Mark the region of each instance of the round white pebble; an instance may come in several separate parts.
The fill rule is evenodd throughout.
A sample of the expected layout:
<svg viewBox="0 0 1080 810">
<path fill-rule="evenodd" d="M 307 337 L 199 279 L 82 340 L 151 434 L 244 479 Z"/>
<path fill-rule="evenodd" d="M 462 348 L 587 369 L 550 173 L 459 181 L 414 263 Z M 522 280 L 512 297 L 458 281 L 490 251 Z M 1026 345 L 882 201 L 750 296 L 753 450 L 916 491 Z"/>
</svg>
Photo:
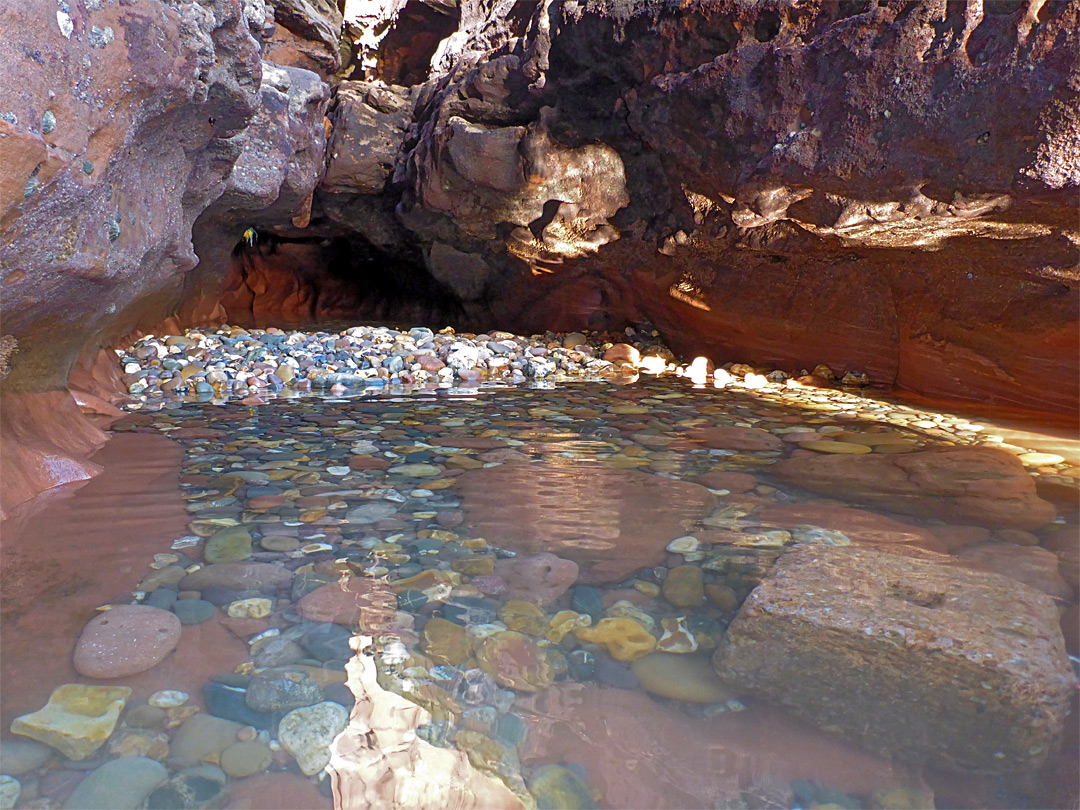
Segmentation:
<svg viewBox="0 0 1080 810">
<path fill-rule="evenodd" d="M 1027 466 L 1035 466 L 1054 465 L 1059 464 L 1065 461 L 1064 457 L 1053 453 L 1035 452 L 1029 452 L 1019 455 L 1019 460 Z"/>
<path fill-rule="evenodd" d="M 176 690 L 161 690 L 152 694 L 147 701 L 149 705 L 158 708 L 164 709 L 182 706 L 187 703 L 189 699 L 189 695 L 184 692 Z"/>
<path fill-rule="evenodd" d="M 351 468 L 347 466 L 331 466 L 326 468 L 326 472 L 332 475 L 339 476 L 345 476 L 351 472 Z"/>
</svg>

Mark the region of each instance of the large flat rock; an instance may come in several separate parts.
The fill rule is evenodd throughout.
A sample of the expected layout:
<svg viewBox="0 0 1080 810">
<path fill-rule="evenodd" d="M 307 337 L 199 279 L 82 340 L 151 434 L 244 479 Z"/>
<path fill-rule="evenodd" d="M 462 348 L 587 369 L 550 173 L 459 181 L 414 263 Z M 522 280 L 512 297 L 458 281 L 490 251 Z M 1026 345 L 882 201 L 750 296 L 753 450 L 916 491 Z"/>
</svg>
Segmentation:
<svg viewBox="0 0 1080 810">
<path fill-rule="evenodd" d="M 924 559 L 857 548 L 801 546 L 782 556 L 773 574 L 745 601 L 713 661 L 722 677 L 738 689 L 785 706 L 795 714 L 823 728 L 836 731 L 870 748 L 913 762 L 931 761 L 938 767 L 985 772 L 1010 772 L 1038 767 L 1062 731 L 1071 691 L 1076 683 L 1069 667 L 1054 602 L 1049 596 L 1001 576 L 944 565 L 929 556 Z"/>
<path fill-rule="evenodd" d="M 1017 458 L 1004 450 L 982 447 L 955 447 L 901 455 L 800 455 L 777 463 L 770 468 L 781 479 L 812 491 L 901 513 L 994 527 L 1038 528 L 1052 521 L 1056 514 L 1054 507 L 1037 496 L 1034 481 Z"/>
</svg>

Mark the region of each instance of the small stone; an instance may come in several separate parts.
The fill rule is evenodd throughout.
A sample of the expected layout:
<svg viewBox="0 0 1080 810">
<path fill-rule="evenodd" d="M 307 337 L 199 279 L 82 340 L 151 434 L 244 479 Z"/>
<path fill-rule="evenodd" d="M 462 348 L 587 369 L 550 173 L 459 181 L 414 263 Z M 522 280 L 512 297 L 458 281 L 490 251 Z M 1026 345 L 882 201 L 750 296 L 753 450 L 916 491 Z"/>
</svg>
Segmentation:
<svg viewBox="0 0 1080 810">
<path fill-rule="evenodd" d="M 220 762 L 221 767 L 227 775 L 233 778 L 244 778 L 266 770 L 273 764 L 273 753 L 270 748 L 261 742 L 249 741 L 247 742 L 237 742 L 231 745 L 221 753 Z"/>
<path fill-rule="evenodd" d="M 46 706 L 36 712 L 16 718 L 11 725 L 11 732 L 37 740 L 59 751 L 70 760 L 81 760 L 88 757 L 104 744 L 114 729 L 125 704 L 132 691 L 129 687 L 92 686 L 77 684 L 64 684 L 53 691 Z"/>
<path fill-rule="evenodd" d="M 528 790 L 535 800 L 538 810 L 590 810 L 599 807 L 588 786 L 578 774 L 568 768 L 558 765 L 543 765 L 534 772 L 528 781 Z"/>
<path fill-rule="evenodd" d="M 599 644 L 605 647 L 612 657 L 620 661 L 631 662 L 653 651 L 656 645 L 656 639 L 637 622 L 626 618 L 606 618 L 601 620 L 593 627 L 580 627 L 574 630 L 575 636 L 580 640 Z"/>
<path fill-rule="evenodd" d="M 656 652 L 634 661 L 631 668 L 643 688 L 659 696 L 690 702 L 706 704 L 723 702 L 733 697 L 732 693 L 723 685 L 713 668 L 709 659 L 697 656 Z"/>
<path fill-rule="evenodd" d="M 424 627 L 421 638 L 421 648 L 423 653 L 439 663 L 454 666 L 464 663 L 471 654 L 471 643 L 464 627 L 441 618 L 435 617 L 428 620 Z"/>
<path fill-rule="evenodd" d="M 147 702 L 150 706 L 161 709 L 165 709 L 183 705 L 190 699 L 188 694 L 184 692 L 176 690 L 160 690 L 150 695 Z"/>
<path fill-rule="evenodd" d="M 154 666 L 173 650 L 180 639 L 181 625 L 177 617 L 167 611 L 141 605 L 123 605 L 104 612 L 86 624 L 76 644 L 73 660 L 76 671 L 83 676 L 102 679 L 117 678 L 142 672 Z"/>
<path fill-rule="evenodd" d="M 1026 466 L 1032 467 L 1047 466 L 1051 466 L 1064 463 L 1065 458 L 1057 454 L 1041 452 L 1029 452 L 1018 455 L 1019 460 Z"/>
<path fill-rule="evenodd" d="M 540 647 L 531 639 L 522 633 L 508 630 L 496 634 L 484 640 L 477 652 L 477 658 L 482 669 L 486 672 L 500 685 L 520 691 L 533 692 L 545 689 L 553 684 L 557 673 L 548 651 Z"/>
<path fill-rule="evenodd" d="M 666 547 L 667 551 L 678 554 L 689 554 L 697 551 L 699 546 L 699 542 L 697 538 L 692 536 L 684 536 L 671 541 Z"/>
<path fill-rule="evenodd" d="M 498 615 L 500 620 L 511 630 L 534 636 L 543 636 L 548 629 L 548 617 L 536 604 L 519 600 L 510 600 L 499 609 Z"/>
<path fill-rule="evenodd" d="M 54 749 L 37 741 L 26 739 L 2 739 L 0 743 L 0 767 L 6 773 L 17 777 L 36 771 L 48 763 L 55 755 Z"/>
<path fill-rule="evenodd" d="M 20 783 L 15 777 L 8 775 L 0 775 L 0 810 L 12 810 L 16 805 L 20 797 L 22 788 Z"/>
<path fill-rule="evenodd" d="M 700 606 L 704 598 L 704 578 L 702 569 L 696 566 L 684 565 L 671 569 L 663 584 L 663 596 L 671 604 L 677 607 L 695 607 Z"/>
<path fill-rule="evenodd" d="M 224 749 L 235 742 L 237 732 L 245 726 L 240 723 L 206 714 L 199 713 L 192 716 L 183 722 L 175 733 L 170 748 L 169 762 L 172 767 L 181 768 L 197 765 L 212 757 L 219 756 Z"/>
<path fill-rule="evenodd" d="M 657 644 L 657 649 L 663 652 L 681 654 L 694 653 L 698 648 L 698 641 L 686 625 L 686 617 L 666 617 L 660 620 L 663 632 Z"/>
<path fill-rule="evenodd" d="M 709 583 L 704 586 L 705 593 L 709 601 L 725 612 L 733 612 L 738 609 L 740 602 L 738 595 L 730 586 L 722 583 Z"/>
<path fill-rule="evenodd" d="M 220 530 L 208 539 L 203 551 L 204 558 L 207 563 L 235 562 L 246 560 L 251 556 L 253 539 L 248 529 L 242 526 L 231 526 Z"/>
<path fill-rule="evenodd" d="M 297 708 L 314 704 L 323 700 L 323 693 L 321 688 L 306 671 L 298 668 L 273 668 L 263 670 L 253 676 L 246 690 L 246 703 L 253 710 L 263 712 Z"/>
<path fill-rule="evenodd" d="M 573 610 L 590 616 L 594 619 L 601 619 L 603 612 L 603 594 L 599 589 L 592 586 L 580 585 L 573 588 L 571 599 L 571 606 Z"/>
<path fill-rule="evenodd" d="M 546 631 L 546 637 L 550 642 L 558 643 L 577 628 L 592 626 L 592 617 L 587 614 L 580 614 L 574 611 L 560 611 L 552 617 Z"/>
<path fill-rule="evenodd" d="M 235 601 L 228 605 L 227 612 L 228 616 L 234 618 L 264 618 L 270 616 L 273 610 L 273 604 L 269 598 L 256 597 Z"/>
<path fill-rule="evenodd" d="M 547 552 L 534 555 L 496 561 L 494 573 L 507 583 L 510 592 L 514 593 L 519 599 L 532 602 L 544 607 L 554 602 L 578 580 L 579 568 L 576 563 Z"/>
<path fill-rule="evenodd" d="M 167 780 L 168 772 L 162 764 L 148 757 L 127 756 L 105 762 L 83 779 L 64 803 L 65 810 L 136 810 L 141 807 L 152 791 Z"/>
<path fill-rule="evenodd" d="M 124 728 L 115 732 L 109 740 L 107 749 L 114 757 L 143 756 L 159 761 L 165 760 L 168 754 L 169 737 L 164 732 L 133 728 Z"/>
<path fill-rule="evenodd" d="M 163 725 L 166 718 L 166 711 L 146 704 L 140 704 L 129 708 L 124 714 L 124 721 L 127 726 L 139 728 L 155 728 Z"/>
<path fill-rule="evenodd" d="M 211 619 L 215 615 L 216 609 L 214 603 L 201 599 L 184 599 L 173 603 L 172 611 L 183 625 L 193 625 L 202 623 Z"/>
<path fill-rule="evenodd" d="M 350 643 L 353 634 L 344 627 L 330 623 L 322 623 L 315 626 L 304 634 L 300 639 L 300 644 L 311 656 L 320 661 L 326 661 L 334 659 L 348 659 L 352 657 L 353 653 Z"/>
<path fill-rule="evenodd" d="M 334 740 L 347 726 L 350 712 L 339 704 L 330 701 L 295 709 L 284 717 L 279 725 L 278 739 L 283 748 L 291 754 L 304 774 L 310 776 L 320 772 L 330 761 L 331 754 L 330 747 Z"/>
<path fill-rule="evenodd" d="M 260 545 L 264 550 L 274 552 L 290 552 L 299 548 L 301 544 L 296 538 L 283 536 L 270 536 L 264 537 L 260 540 Z"/>
<path fill-rule="evenodd" d="M 470 555 L 458 557 L 453 560 L 451 564 L 452 570 L 470 576 L 480 576 L 492 574 L 495 564 L 495 559 L 494 555 L 489 554 L 485 555 Z"/>
</svg>

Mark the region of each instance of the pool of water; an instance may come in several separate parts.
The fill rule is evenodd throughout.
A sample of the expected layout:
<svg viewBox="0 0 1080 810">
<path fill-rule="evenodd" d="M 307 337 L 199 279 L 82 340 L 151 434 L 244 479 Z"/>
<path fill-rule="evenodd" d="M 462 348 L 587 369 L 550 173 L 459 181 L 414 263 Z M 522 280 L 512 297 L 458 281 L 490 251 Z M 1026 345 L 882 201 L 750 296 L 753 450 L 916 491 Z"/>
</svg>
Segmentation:
<svg viewBox="0 0 1080 810">
<path fill-rule="evenodd" d="M 1017 773 L 974 775 L 936 767 L 952 756 L 971 762 L 1019 732 L 957 717 L 986 738 L 943 751 L 934 739 L 913 750 L 905 717 L 919 712 L 919 692 L 852 693 L 846 708 L 821 683 L 863 667 L 871 684 L 877 669 L 937 673 L 911 642 L 895 661 L 867 646 L 853 659 L 841 638 L 833 655 L 810 656 L 807 645 L 828 651 L 840 628 L 794 619 L 777 637 L 737 626 L 743 603 L 784 564 L 810 546 L 830 561 L 851 553 L 926 584 L 948 577 L 1016 607 L 1017 659 L 1062 647 L 1057 621 L 1076 621 L 1076 441 L 1063 432 L 998 427 L 992 419 L 937 412 L 887 397 L 821 389 L 706 387 L 675 377 L 645 378 L 629 386 L 596 381 L 537 386 L 428 387 L 244 404 L 236 400 L 161 399 L 118 422 L 98 458 L 106 473 L 36 516 L 6 541 L 2 677 L 4 768 L 21 782 L 20 807 L 79 806 L 106 764 L 132 784 L 131 762 L 150 762 L 150 807 L 224 806 L 233 808 L 514 806 L 639 808 L 948 807 L 1069 807 L 1075 802 L 1076 713 L 1066 719 L 1067 735 Z M 148 670 L 115 677 L 88 677 L 94 666 L 71 664 L 78 637 L 99 608 L 149 604 L 182 620 L 175 648 Z M 60 684 L 131 687 L 110 737 L 80 758 L 43 751 L 7 729 L 42 706 Z M 916 468 L 898 462 L 945 450 L 1003 446 L 1028 464 L 1018 475 L 965 460 Z M 739 659 L 749 639 L 800 661 L 781 690 Z M 935 632 L 979 648 L 983 622 L 933 625 L 931 597 L 905 596 L 909 633 L 924 614 Z M 843 613 L 849 597 L 841 593 L 823 609 Z M 811 592 L 801 610 L 824 608 Z"/>
</svg>

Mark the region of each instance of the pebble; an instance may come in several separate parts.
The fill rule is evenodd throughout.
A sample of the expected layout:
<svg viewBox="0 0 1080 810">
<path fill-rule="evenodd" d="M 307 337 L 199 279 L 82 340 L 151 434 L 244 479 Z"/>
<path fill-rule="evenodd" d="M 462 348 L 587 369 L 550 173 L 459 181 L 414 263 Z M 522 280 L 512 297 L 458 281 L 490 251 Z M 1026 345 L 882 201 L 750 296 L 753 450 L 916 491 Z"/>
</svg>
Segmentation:
<svg viewBox="0 0 1080 810">
<path fill-rule="evenodd" d="M 152 791 L 167 780 L 168 772 L 162 764 L 150 758 L 141 756 L 125 756 L 107 762 L 92 771 L 75 789 L 62 806 L 67 810 L 139 810 Z"/>
<path fill-rule="evenodd" d="M 180 768 L 198 765 L 210 757 L 219 756 L 224 749 L 236 741 L 237 732 L 244 727 L 241 723 L 203 713 L 198 713 L 185 720 L 175 732 L 170 746 L 169 759 L 170 766 Z"/>
<path fill-rule="evenodd" d="M 6 774 L 17 777 L 36 771 L 45 765 L 55 756 L 55 751 L 50 747 L 31 739 L 0 739 L 0 766 Z"/>
<path fill-rule="evenodd" d="M 345 729 L 349 719 L 349 712 L 340 704 L 328 701 L 309 706 L 295 709 L 287 714 L 281 721 L 278 732 L 278 739 L 281 745 L 296 761 L 301 771 L 309 776 L 319 773 L 330 761 L 330 747 L 335 737 Z"/>
<path fill-rule="evenodd" d="M 150 695 L 147 702 L 151 707 L 165 709 L 184 705 L 190 699 L 188 694 L 184 692 L 176 690 L 160 690 Z"/>
<path fill-rule="evenodd" d="M 244 778 L 266 770 L 273 764 L 273 753 L 267 745 L 256 741 L 233 743 L 220 754 L 220 764 L 223 771 L 229 776 L 235 778 Z"/>
<path fill-rule="evenodd" d="M 22 791 L 22 787 L 19 781 L 12 775 L 0 775 L 0 810 L 12 810 L 18 802 Z"/>
<path fill-rule="evenodd" d="M 183 625 L 191 625 L 200 624 L 213 618 L 216 612 L 215 606 L 212 602 L 200 599 L 179 600 L 172 605 L 172 611 Z"/>
<path fill-rule="evenodd" d="M 76 671 L 86 677 L 107 679 L 118 678 L 142 672 L 154 666 L 175 648 L 180 639 L 181 623 L 173 613 L 145 605 L 123 605 L 110 609 L 90 620 L 83 630 L 75 646 L 73 661 Z"/>
<path fill-rule="evenodd" d="M 226 612 L 229 617 L 236 618 L 265 618 L 273 612 L 273 605 L 270 599 L 263 597 L 254 597 L 235 601 L 229 604 Z"/>
<path fill-rule="evenodd" d="M 659 696 L 696 703 L 709 704 L 723 702 L 734 697 L 717 676 L 709 659 L 691 655 L 656 652 L 633 661 L 631 668 L 639 683 L 648 691 Z"/>
</svg>

